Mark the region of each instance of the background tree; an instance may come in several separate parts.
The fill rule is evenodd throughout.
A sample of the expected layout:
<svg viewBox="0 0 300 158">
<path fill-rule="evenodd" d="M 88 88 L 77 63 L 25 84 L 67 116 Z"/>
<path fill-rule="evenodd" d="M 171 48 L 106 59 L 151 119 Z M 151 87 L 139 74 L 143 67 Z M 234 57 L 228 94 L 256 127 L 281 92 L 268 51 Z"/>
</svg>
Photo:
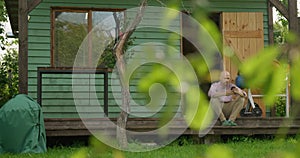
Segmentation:
<svg viewBox="0 0 300 158">
<path fill-rule="evenodd" d="M 0 90 L 1 88 L 0 97 L 0 106 L 4 105 L 5 103 L 15 95 L 18 94 L 18 53 L 16 49 L 14 48 L 8 48 L 5 53 L 2 57 L 2 59 L 0 62 L 1 67 L 0 68 Z M 9 44 L 11 45 L 17 42 L 15 41 L 14 41 Z"/>
<path fill-rule="evenodd" d="M 14 95 L 18 93 L 18 53 L 16 48 L 11 47 L 17 43 L 17 40 L 15 40 L 9 41 L 5 33 L 4 24 L 2 23 L 7 22 L 7 13 L 4 4 L 4 0 L 0 0 L 0 40 L 1 48 L 4 53 L 0 57 L 0 90 L 1 88 L 0 95 L 0 107 L 4 104 Z"/>
<path fill-rule="evenodd" d="M 1 49 L 3 50 L 5 49 L 4 45 L 6 38 L 4 34 L 4 27 L 3 23 L 7 21 L 7 12 L 6 12 L 4 0 L 0 0 L 0 36 L 1 34 L 0 39 Z"/>
<path fill-rule="evenodd" d="M 282 15 L 278 15 L 279 17 L 279 18 L 276 22 L 275 20 L 274 27 L 274 43 L 280 45 L 282 45 L 286 43 L 286 39 L 288 34 L 288 22 Z"/>
<path fill-rule="evenodd" d="M 278 11 L 276 11 L 277 17 L 278 17 L 275 22 L 274 25 L 273 31 L 274 33 L 274 43 L 278 45 L 284 45 L 282 44 L 286 43 L 286 39 L 289 31 L 288 26 L 289 24 L 287 19 Z M 287 8 L 288 4 L 288 0 L 281 0 L 281 1 Z"/>
<path fill-rule="evenodd" d="M 129 25 L 126 29 L 124 33 L 120 38 L 115 47 L 115 48 L 114 52 L 117 60 L 116 61 L 117 69 L 120 79 L 122 95 L 122 108 L 119 116 L 117 122 L 117 138 L 119 142 L 119 145 L 123 148 L 127 148 L 128 144 L 126 132 L 126 124 L 127 122 L 130 105 L 130 93 L 129 88 L 125 81 L 123 79 L 125 76 L 125 60 L 124 60 L 126 44 L 131 36 L 135 29 L 142 19 L 143 15 L 143 13 L 147 4 L 147 0 L 143 0 L 140 5 L 140 8 L 136 15 L 135 19 Z"/>
</svg>

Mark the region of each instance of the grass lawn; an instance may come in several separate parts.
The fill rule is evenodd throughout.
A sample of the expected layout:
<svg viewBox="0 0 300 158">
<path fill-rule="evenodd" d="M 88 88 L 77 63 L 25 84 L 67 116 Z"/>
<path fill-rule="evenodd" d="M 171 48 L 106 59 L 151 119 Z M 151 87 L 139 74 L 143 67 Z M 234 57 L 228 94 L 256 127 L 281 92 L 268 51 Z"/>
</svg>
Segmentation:
<svg viewBox="0 0 300 158">
<path fill-rule="evenodd" d="M 59 147 L 49 148 L 47 153 L 41 154 L 10 154 L 0 155 L 1 158 L 26 158 L 30 157 L 35 158 L 67 158 L 72 157 L 77 158 L 83 157 L 116 158 L 184 158 L 295 158 L 299 156 L 300 152 L 300 146 L 298 141 L 292 137 L 288 139 L 279 141 L 280 140 L 249 140 L 239 141 L 235 142 L 233 141 L 226 143 L 219 143 L 210 145 L 200 144 L 185 144 L 179 147 L 178 143 L 174 143 L 165 147 L 153 151 L 147 152 L 134 152 L 123 152 L 112 149 L 106 150 L 102 150 L 98 148 L 86 147 Z"/>
</svg>

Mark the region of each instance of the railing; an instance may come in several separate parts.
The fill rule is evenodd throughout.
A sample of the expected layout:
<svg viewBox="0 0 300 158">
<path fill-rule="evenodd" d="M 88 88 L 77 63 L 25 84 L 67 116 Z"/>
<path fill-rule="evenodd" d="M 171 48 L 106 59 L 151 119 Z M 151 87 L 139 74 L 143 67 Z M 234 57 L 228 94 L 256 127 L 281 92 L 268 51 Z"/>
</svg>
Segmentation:
<svg viewBox="0 0 300 158">
<path fill-rule="evenodd" d="M 79 68 L 81 69 L 65 68 L 61 68 L 43 67 L 39 67 L 37 71 L 37 102 L 42 106 L 42 85 L 43 74 L 103 74 L 104 76 L 104 112 L 107 117 L 108 115 L 108 70 L 106 69 L 85 69 Z"/>
</svg>

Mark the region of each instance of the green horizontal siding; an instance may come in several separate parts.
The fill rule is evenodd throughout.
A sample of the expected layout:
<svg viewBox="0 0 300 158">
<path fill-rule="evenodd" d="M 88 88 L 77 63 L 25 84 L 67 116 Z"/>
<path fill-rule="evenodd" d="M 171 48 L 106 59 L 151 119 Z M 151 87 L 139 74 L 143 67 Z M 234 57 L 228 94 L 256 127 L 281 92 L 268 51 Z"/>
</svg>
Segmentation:
<svg viewBox="0 0 300 158">
<path fill-rule="evenodd" d="M 28 33 L 29 38 L 30 36 L 39 37 L 50 37 L 50 29 L 48 28 L 43 29 L 39 28 L 41 29 L 36 29 L 32 30 L 30 29 L 29 28 Z M 50 44 L 50 41 L 49 42 Z"/>
<path fill-rule="evenodd" d="M 31 50 L 30 55 L 31 57 L 35 58 L 36 57 L 40 57 L 45 58 L 43 57 L 50 58 L 49 54 L 48 54 L 50 50 L 51 49 L 47 50 L 40 50 L 34 49 L 36 50 Z M 48 38 L 43 38 L 46 39 Z"/>
<path fill-rule="evenodd" d="M 28 36 L 28 37 L 32 44 L 33 43 L 39 43 L 43 44 L 41 43 L 49 44 L 50 38 L 50 36 L 46 37 L 48 36 L 44 37 L 46 36 Z"/>
<path fill-rule="evenodd" d="M 41 50 L 50 50 L 50 45 L 49 44 L 51 43 L 32 43 L 31 40 L 28 44 L 29 49 L 30 48 L 34 48 L 36 51 L 36 49 Z"/>
</svg>

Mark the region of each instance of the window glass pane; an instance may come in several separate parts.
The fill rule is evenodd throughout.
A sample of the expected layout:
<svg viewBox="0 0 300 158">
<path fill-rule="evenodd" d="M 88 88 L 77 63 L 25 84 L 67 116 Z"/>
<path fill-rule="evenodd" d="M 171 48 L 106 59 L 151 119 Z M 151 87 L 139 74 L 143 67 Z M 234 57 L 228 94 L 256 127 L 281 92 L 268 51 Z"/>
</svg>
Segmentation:
<svg viewBox="0 0 300 158">
<path fill-rule="evenodd" d="M 113 48 L 115 40 L 114 39 L 118 38 L 124 26 L 124 12 L 99 11 L 93 11 L 92 14 L 93 33 L 93 38 L 92 42 L 93 48 L 99 46 L 99 42 L 104 42 L 108 45 L 104 51 L 99 61 L 97 61 L 99 66 L 102 67 L 108 67 L 112 68 L 114 66 L 115 62 L 114 56 L 112 53 Z M 93 51 L 92 58 L 93 59 L 97 58 L 98 59 L 99 52 L 95 52 Z M 93 49 L 93 50 L 97 50 L 98 49 Z"/>
<path fill-rule="evenodd" d="M 124 12 L 100 11 L 85 12 L 81 11 L 71 11 L 67 12 L 55 11 L 54 31 L 53 56 L 53 67 L 73 67 L 75 58 L 76 58 L 76 66 L 83 67 L 92 67 L 96 65 L 103 67 L 112 67 L 115 62 L 114 56 L 112 54 L 112 49 L 114 45 L 115 39 L 120 35 L 122 30 L 124 26 Z M 104 51 L 96 46 L 100 47 L 104 45 L 109 44 L 108 45 L 104 52 L 104 53 L 99 61 L 100 51 Z M 91 33 L 92 36 L 87 37 L 89 31 L 93 31 Z M 84 40 L 84 45 L 79 49 L 83 41 Z M 92 12 L 91 16 L 87 15 Z M 90 27 L 94 30 L 89 30 Z M 88 26 L 90 24 L 93 26 Z M 79 51 L 81 53 L 76 53 Z M 87 18 L 91 17 L 91 19 Z"/>
<path fill-rule="evenodd" d="M 93 28 L 97 26 L 97 29 L 104 31 L 109 35 L 113 37 L 116 37 L 116 35 L 118 36 L 119 31 L 122 29 L 124 21 L 124 12 L 114 12 L 94 11 L 92 16 L 93 18 Z"/>
<path fill-rule="evenodd" d="M 88 13 L 65 12 L 55 12 L 54 39 L 54 51 L 53 49 L 54 55 L 54 66 L 59 67 L 72 67 L 75 58 L 78 50 L 83 40 L 86 36 L 88 32 Z M 85 58 L 88 58 L 84 56 L 80 58 L 82 62 L 83 65 L 85 65 L 88 59 Z"/>
</svg>

